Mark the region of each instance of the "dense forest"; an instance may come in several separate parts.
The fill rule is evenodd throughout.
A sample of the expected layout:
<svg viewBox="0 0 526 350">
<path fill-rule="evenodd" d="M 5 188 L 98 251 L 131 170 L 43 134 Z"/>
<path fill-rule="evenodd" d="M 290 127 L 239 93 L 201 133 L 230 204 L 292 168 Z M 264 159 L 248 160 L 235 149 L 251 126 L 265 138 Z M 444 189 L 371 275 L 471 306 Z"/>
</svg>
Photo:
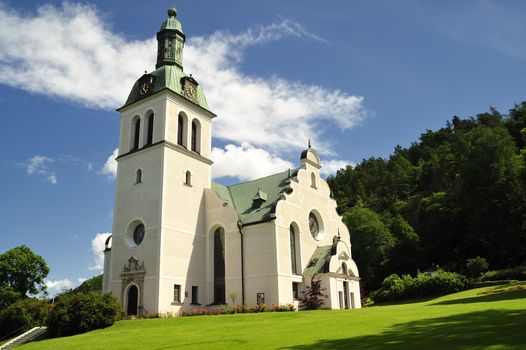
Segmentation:
<svg viewBox="0 0 526 350">
<path fill-rule="evenodd" d="M 487 259 L 492 270 L 524 264 L 526 257 L 526 181 L 525 173 L 526 151 L 526 102 L 522 102 L 504 115 L 492 107 L 489 112 L 465 119 L 455 116 L 437 131 L 428 130 L 407 148 L 397 146 L 389 159 L 369 158 L 354 166 L 347 166 L 328 179 L 340 212 L 351 233 L 353 259 L 357 261 L 365 290 L 370 291 L 378 286 L 385 277 L 391 274 L 412 274 L 438 266 L 450 271 L 463 272 L 468 259 L 479 256 Z"/>
</svg>

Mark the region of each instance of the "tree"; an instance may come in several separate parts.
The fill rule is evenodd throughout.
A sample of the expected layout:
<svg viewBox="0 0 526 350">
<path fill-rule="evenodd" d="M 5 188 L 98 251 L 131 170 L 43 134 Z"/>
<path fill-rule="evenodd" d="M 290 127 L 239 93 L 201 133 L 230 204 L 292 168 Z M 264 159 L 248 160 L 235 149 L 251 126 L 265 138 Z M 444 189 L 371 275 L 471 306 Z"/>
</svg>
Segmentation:
<svg viewBox="0 0 526 350">
<path fill-rule="evenodd" d="M 489 265 L 486 259 L 482 257 L 478 256 L 475 258 L 467 259 L 466 263 L 466 267 L 467 275 L 471 277 L 477 277 L 488 270 Z"/>
<path fill-rule="evenodd" d="M 17 301 L 0 311 L 0 338 L 11 333 L 11 337 L 37 326 L 44 326 L 51 306 L 47 299 L 25 298 Z"/>
<path fill-rule="evenodd" d="M 102 289 L 103 275 L 101 274 L 97 276 L 95 276 L 85 281 L 79 286 L 77 288 L 73 289 L 73 291 L 78 292 L 101 291 L 102 291 Z"/>
<path fill-rule="evenodd" d="M 42 257 L 34 253 L 27 246 L 23 245 L 14 248 L 0 255 L 0 307 L 5 307 L 19 299 L 24 299 L 30 294 L 35 295 L 39 293 L 45 292 L 46 288 L 44 281 L 49 272 L 49 268 Z"/>
<path fill-rule="evenodd" d="M 300 300 L 301 305 L 307 310 L 315 310 L 321 308 L 324 302 L 323 298 L 328 296 L 323 294 L 324 290 L 321 285 L 321 280 L 316 279 L 316 275 L 312 275 L 311 282 L 310 286 L 306 286 L 306 290 L 303 292 L 303 296 Z"/>
<path fill-rule="evenodd" d="M 384 223 L 379 215 L 369 209 L 361 207 L 356 207 L 344 214 L 343 220 L 348 227 L 351 235 L 353 257 L 356 261 L 360 269 L 360 275 L 367 286 L 375 285 L 381 283 L 381 276 L 378 276 L 378 272 L 388 261 L 389 253 L 395 244 L 395 240 Z"/>
</svg>

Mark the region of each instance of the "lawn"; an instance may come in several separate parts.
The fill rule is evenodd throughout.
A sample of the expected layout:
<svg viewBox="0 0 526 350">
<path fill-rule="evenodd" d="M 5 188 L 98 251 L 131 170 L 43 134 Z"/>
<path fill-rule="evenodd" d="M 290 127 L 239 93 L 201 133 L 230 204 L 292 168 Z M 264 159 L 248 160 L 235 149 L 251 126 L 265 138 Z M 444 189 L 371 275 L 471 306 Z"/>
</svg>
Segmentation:
<svg viewBox="0 0 526 350">
<path fill-rule="evenodd" d="M 423 301 L 414 301 L 410 303 L 375 306 L 357 310 L 315 311 L 187 317 L 167 319 L 133 320 L 121 321 L 109 328 L 71 337 L 52 339 L 25 345 L 20 350 L 40 349 L 253 349 L 449 349 L 526 349 L 526 283 L 481 288 Z"/>
</svg>

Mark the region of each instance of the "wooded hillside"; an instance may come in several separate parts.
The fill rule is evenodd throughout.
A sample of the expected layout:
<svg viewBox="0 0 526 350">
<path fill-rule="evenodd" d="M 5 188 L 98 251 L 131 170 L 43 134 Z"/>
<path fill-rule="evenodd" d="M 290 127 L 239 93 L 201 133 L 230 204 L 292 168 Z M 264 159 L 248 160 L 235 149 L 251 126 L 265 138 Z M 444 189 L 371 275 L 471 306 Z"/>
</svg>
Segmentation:
<svg viewBox="0 0 526 350">
<path fill-rule="evenodd" d="M 465 119 L 454 116 L 442 129 L 435 131 L 428 130 L 408 148 L 396 146 L 393 153 L 388 159 L 376 158 L 365 159 L 354 167 L 349 166 L 328 179 L 340 211 L 351 233 L 352 253 L 359 266 L 363 282 L 367 290 L 374 289 L 389 274 L 415 273 L 437 265 L 448 270 L 463 272 L 467 259 L 479 256 L 486 258 L 493 269 L 519 265 L 526 260 L 526 184 L 525 179 L 526 145 L 526 102 L 522 102 L 504 115 L 492 108 L 489 112 Z"/>
</svg>

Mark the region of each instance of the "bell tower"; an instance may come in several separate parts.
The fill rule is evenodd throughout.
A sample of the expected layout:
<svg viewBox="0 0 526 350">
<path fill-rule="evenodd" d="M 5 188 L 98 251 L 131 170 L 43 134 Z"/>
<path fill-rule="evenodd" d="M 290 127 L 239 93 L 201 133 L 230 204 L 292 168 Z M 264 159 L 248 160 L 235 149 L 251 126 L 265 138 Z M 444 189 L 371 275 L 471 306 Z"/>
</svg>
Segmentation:
<svg viewBox="0 0 526 350">
<path fill-rule="evenodd" d="M 158 68 L 164 65 L 178 65 L 182 70 L 183 60 L 183 51 L 185 39 L 181 24 L 176 18 L 177 12 L 175 8 L 170 8 L 168 11 L 168 19 L 163 24 L 160 31 L 157 33 L 158 49 L 156 68 Z"/>
<path fill-rule="evenodd" d="M 141 76 L 135 83 L 124 106 L 118 109 L 120 113 L 120 131 L 113 229 L 111 250 L 106 252 L 104 291 L 111 291 L 120 298 L 127 314 L 134 314 L 171 311 L 176 312 L 190 303 L 190 299 L 183 297 L 191 290 L 193 301 L 203 299 L 206 291 L 205 278 L 205 264 L 206 242 L 204 228 L 204 190 L 211 188 L 211 136 L 212 120 L 215 116 L 209 109 L 201 86 L 195 78 L 183 72 L 183 50 L 185 38 L 181 23 L 176 19 L 177 11 L 171 8 L 157 35 L 158 45 L 156 69 Z"/>
</svg>

